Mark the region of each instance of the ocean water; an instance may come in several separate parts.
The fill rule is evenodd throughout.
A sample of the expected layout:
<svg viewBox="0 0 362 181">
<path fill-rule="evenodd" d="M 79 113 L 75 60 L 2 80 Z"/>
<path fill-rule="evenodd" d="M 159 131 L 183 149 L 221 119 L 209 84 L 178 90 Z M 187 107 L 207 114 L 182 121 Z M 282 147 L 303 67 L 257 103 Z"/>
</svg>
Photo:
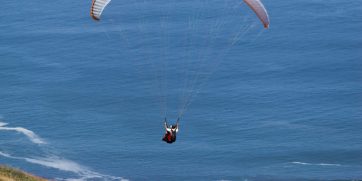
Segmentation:
<svg viewBox="0 0 362 181">
<path fill-rule="evenodd" d="M 58 180 L 128 180 L 132 181 L 165 180 L 183 181 L 250 180 L 355 180 L 362 179 L 362 35 L 362 2 L 353 0 L 307 1 L 263 0 L 271 19 L 270 29 L 264 30 L 256 16 L 242 1 L 190 0 L 182 1 L 138 0 L 130 2 L 122 1 L 112 1 L 104 12 L 100 22 L 93 21 L 89 16 L 90 1 L 9 1 L 3 2 L 0 18 L 0 162 L 46 178 Z M 180 130 L 176 142 L 171 145 L 162 142 L 164 116 L 172 123 L 180 116 Z"/>
</svg>

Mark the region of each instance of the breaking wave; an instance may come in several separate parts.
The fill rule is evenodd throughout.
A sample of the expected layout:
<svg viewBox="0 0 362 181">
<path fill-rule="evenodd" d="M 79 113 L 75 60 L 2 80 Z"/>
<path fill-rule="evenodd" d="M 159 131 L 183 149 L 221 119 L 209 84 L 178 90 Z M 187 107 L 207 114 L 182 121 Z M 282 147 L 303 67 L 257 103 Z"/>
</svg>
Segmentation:
<svg viewBox="0 0 362 181">
<path fill-rule="evenodd" d="M 11 155 L 8 154 L 0 151 L 0 156 L 2 156 L 8 158 L 12 158 Z"/>
<path fill-rule="evenodd" d="M 342 166 L 341 164 L 337 164 L 325 163 L 309 163 L 303 162 L 293 161 L 295 162 L 291 162 L 289 163 L 301 165 L 305 165 L 320 166 Z"/>
<path fill-rule="evenodd" d="M 74 174 L 76 178 L 55 178 L 55 180 L 70 181 L 83 181 L 92 180 L 113 181 L 115 180 L 120 181 L 130 181 L 121 177 L 112 176 L 99 173 L 92 170 L 82 165 L 70 160 L 61 157 L 56 155 L 50 154 L 46 154 L 45 156 L 35 157 L 26 157 L 14 156 L 11 154 L 7 153 L 0 149 L 0 157 L 3 157 L 11 159 L 22 160 L 29 163 L 38 165 L 49 168 L 55 169 L 60 171 L 67 172 Z M 20 133 L 24 135 L 32 142 L 39 145 L 43 145 L 47 143 L 31 130 L 21 127 L 8 127 L 8 123 L 0 122 L 0 131 L 14 131 Z M 38 148 L 44 149 L 48 149 L 49 145 L 45 147 L 42 146 Z"/>
<path fill-rule="evenodd" d="M 0 130 L 9 131 L 15 131 L 23 134 L 28 137 L 31 142 L 38 144 L 45 144 L 47 143 L 32 131 L 22 127 L 4 127 L 8 124 L 6 123 L 0 122 Z"/>
<path fill-rule="evenodd" d="M 19 157 L 13 156 L 7 153 L 3 152 L 0 151 L 0 156 L 2 156 L 8 158 L 20 160 L 23 160 L 29 163 L 40 165 L 46 167 L 56 169 L 62 171 L 71 172 L 78 175 L 80 177 L 78 178 L 58 178 L 55 180 L 77 181 L 85 181 L 89 179 L 92 180 L 97 179 L 105 181 L 111 181 L 115 180 L 126 181 L 130 181 L 127 179 L 125 179 L 121 177 L 112 176 L 98 173 L 91 170 L 86 167 L 79 164 L 73 161 L 62 158 L 61 158 L 54 156 L 35 158 Z"/>
</svg>

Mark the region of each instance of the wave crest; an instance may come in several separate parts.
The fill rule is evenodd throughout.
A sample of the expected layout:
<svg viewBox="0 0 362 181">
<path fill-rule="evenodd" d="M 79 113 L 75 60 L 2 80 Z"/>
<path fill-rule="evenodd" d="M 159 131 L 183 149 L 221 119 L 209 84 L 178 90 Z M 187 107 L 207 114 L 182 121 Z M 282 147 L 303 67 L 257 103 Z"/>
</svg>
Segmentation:
<svg viewBox="0 0 362 181">
<path fill-rule="evenodd" d="M 15 131 L 23 134 L 28 137 L 31 142 L 38 144 L 46 144 L 46 142 L 36 134 L 32 131 L 22 127 L 4 127 L 9 124 L 1 122 L 0 123 L 0 130 L 11 131 Z"/>
<path fill-rule="evenodd" d="M 292 162 L 289 162 L 293 164 L 305 165 L 320 166 L 342 166 L 341 164 L 337 164 L 325 163 L 313 163 L 301 162 L 296 161 Z"/>
</svg>

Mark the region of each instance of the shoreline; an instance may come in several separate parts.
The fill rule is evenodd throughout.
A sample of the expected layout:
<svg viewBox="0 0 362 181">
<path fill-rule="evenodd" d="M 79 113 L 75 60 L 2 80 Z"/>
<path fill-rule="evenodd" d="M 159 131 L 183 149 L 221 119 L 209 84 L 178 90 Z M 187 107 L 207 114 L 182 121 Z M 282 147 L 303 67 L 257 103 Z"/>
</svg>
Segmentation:
<svg viewBox="0 0 362 181">
<path fill-rule="evenodd" d="M 14 168 L 4 165 L 0 165 L 0 180 L 3 181 L 46 181 L 48 180 L 31 174 L 16 168 Z"/>
</svg>

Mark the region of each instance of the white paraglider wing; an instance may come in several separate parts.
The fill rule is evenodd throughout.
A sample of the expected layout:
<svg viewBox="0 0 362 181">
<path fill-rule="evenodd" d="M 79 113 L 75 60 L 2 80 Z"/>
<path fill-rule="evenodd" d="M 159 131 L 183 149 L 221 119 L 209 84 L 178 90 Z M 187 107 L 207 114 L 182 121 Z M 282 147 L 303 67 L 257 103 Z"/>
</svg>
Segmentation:
<svg viewBox="0 0 362 181">
<path fill-rule="evenodd" d="M 108 4 L 111 0 L 92 0 L 92 4 L 90 14 L 92 18 L 96 20 L 100 20 L 100 17 L 104 9 Z"/>
<path fill-rule="evenodd" d="M 244 1 L 256 14 L 260 20 L 263 24 L 265 28 L 268 28 L 269 26 L 269 17 L 267 12 L 264 6 L 260 0 L 244 0 Z"/>
</svg>

